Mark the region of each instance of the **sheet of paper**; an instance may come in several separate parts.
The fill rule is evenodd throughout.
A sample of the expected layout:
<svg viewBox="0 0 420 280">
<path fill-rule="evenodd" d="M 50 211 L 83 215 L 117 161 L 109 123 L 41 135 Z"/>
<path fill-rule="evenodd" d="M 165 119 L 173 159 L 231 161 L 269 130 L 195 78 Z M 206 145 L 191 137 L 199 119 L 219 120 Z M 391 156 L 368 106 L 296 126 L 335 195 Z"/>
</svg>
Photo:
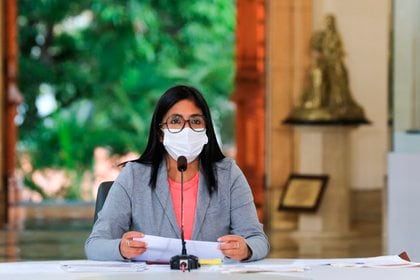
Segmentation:
<svg viewBox="0 0 420 280">
<path fill-rule="evenodd" d="M 143 271 L 147 269 L 146 263 L 119 262 L 100 261 L 69 261 L 65 262 L 61 262 L 60 266 L 64 271 L 71 272 L 139 272 Z"/>
<path fill-rule="evenodd" d="M 363 258 L 349 258 L 327 259 L 304 259 L 296 260 L 293 264 L 300 265 L 312 266 L 319 265 L 329 265 L 337 267 L 385 267 L 383 268 L 390 267 L 388 268 L 397 267 L 401 267 L 420 266 L 420 263 L 409 262 L 400 258 L 399 256 L 395 255 L 391 255 L 389 256 L 383 256 Z"/>
<path fill-rule="evenodd" d="M 135 238 L 135 240 L 143 241 L 147 243 L 148 248 L 145 253 L 134 258 L 135 260 L 144 261 L 169 261 L 171 257 L 176 255 L 181 254 L 182 245 L 180 239 L 168 238 L 160 237 L 146 234 L 144 238 Z M 218 248 L 219 242 L 208 242 L 202 241 L 186 240 L 186 246 L 188 254 L 197 256 L 200 259 L 223 259 L 224 256 Z"/>
<path fill-rule="evenodd" d="M 396 255 L 391 255 L 393 256 L 383 256 L 371 258 L 366 259 L 365 264 L 362 266 L 367 267 L 373 267 L 392 268 L 415 267 L 419 267 L 420 263 L 413 262 L 407 261 L 403 259 Z"/>
<path fill-rule="evenodd" d="M 63 272 L 59 265 L 57 261 L 32 261 L 30 262 L 10 262 L 0 263 L 0 274 L 6 273 L 12 275 L 27 274 L 29 272 L 34 275 L 38 273 L 46 273 L 44 272 L 53 273 L 61 273 Z M 0 279 L 3 279 L 1 275 Z"/>
<path fill-rule="evenodd" d="M 271 273 L 292 272 L 303 272 L 306 270 L 310 270 L 310 268 L 303 265 L 283 264 L 276 264 L 278 265 L 270 264 L 256 264 L 246 263 L 248 264 L 234 265 L 225 265 L 220 267 L 220 271 L 224 273 L 263 273 L 261 272 L 267 273 Z"/>
</svg>

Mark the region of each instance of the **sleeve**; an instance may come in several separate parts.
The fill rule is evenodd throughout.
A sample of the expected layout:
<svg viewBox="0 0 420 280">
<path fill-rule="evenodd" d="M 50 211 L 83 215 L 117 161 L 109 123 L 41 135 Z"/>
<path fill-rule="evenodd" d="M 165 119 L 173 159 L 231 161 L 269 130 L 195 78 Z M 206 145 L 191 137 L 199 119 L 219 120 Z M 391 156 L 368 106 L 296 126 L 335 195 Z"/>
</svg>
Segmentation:
<svg viewBox="0 0 420 280">
<path fill-rule="evenodd" d="M 231 171 L 231 230 L 232 234 L 239 235 L 245 238 L 247 244 L 251 251 L 251 257 L 245 261 L 255 261 L 264 258 L 268 254 L 270 247 L 267 236 L 264 233 L 262 224 L 259 222 L 255 205 L 250 187 L 244 175 L 237 165 L 233 163 Z"/>
<path fill-rule="evenodd" d="M 130 185 L 128 177 L 133 177 L 125 167 L 112 186 L 102 209 L 98 214 L 98 219 L 94 225 L 91 233 L 85 243 L 85 252 L 88 259 L 93 260 L 109 261 L 114 260 L 124 260 L 119 249 L 119 245 L 122 235 L 130 229 L 131 221 L 131 210 L 132 212 L 131 195 L 125 186 Z"/>
</svg>

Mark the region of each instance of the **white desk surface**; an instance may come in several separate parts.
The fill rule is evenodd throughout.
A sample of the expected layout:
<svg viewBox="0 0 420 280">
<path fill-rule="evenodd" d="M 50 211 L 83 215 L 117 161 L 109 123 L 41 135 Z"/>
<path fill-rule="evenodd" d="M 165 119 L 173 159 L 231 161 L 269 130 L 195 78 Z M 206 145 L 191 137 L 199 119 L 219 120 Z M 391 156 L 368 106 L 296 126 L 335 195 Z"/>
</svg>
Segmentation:
<svg viewBox="0 0 420 280">
<path fill-rule="evenodd" d="M 142 272 L 68 272 L 63 270 L 60 265 L 63 261 L 43 261 L 39 262 L 31 261 L 23 262 L 10 262 L 0 263 L 0 280 L 14 279 L 19 280 L 29 280 L 39 279 L 52 280 L 61 279 L 65 280 L 120 279 L 164 280 L 169 279 L 208 280 L 221 279 L 219 280 L 230 279 L 246 280 L 257 279 L 298 280 L 309 279 L 313 280 L 324 279 L 356 280 L 371 279 L 379 279 L 383 280 L 392 279 L 416 280 L 420 279 L 420 267 L 394 268 L 349 267 L 336 267 L 325 265 L 319 265 L 311 266 L 308 270 L 301 272 L 259 273 L 222 273 L 216 270 L 218 266 L 204 266 L 196 270 L 189 272 L 183 272 L 169 269 L 168 265 L 159 265 L 147 266 L 147 270 Z M 267 259 L 262 261 L 251 263 L 252 265 L 259 264 L 286 264 L 291 263 L 291 260 L 279 259 Z"/>
</svg>

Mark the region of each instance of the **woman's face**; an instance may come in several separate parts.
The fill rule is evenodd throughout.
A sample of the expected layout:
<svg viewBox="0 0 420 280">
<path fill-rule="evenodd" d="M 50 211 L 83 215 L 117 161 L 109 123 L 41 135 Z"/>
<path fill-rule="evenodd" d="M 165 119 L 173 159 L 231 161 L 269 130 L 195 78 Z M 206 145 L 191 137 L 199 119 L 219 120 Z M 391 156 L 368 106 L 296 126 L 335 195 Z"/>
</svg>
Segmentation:
<svg viewBox="0 0 420 280">
<path fill-rule="evenodd" d="M 164 116 L 160 123 L 165 123 L 169 116 L 171 116 L 175 114 L 181 115 L 185 120 L 189 120 L 191 115 L 201 115 L 203 114 L 202 110 L 198 107 L 197 107 L 193 101 L 186 99 L 184 99 L 174 104 L 168 111 Z M 187 122 L 185 125 L 188 126 Z"/>
</svg>

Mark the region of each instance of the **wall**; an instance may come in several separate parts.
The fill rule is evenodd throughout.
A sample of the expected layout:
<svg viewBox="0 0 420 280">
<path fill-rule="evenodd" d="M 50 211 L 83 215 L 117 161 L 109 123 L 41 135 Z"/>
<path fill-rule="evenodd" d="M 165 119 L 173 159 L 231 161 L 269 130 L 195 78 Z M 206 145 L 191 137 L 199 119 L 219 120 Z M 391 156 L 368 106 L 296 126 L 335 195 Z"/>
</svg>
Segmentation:
<svg viewBox="0 0 420 280">
<path fill-rule="evenodd" d="M 393 91 L 392 93 L 394 101 L 393 108 L 393 128 L 394 136 L 392 150 L 396 152 L 413 153 L 420 153 L 420 52 L 420 21 L 418 16 L 420 9 L 420 1 L 414 0 L 395 0 L 394 5 L 394 20 L 393 28 L 394 32 L 393 55 Z M 412 133 L 407 133 L 408 129 Z"/>
<path fill-rule="evenodd" d="M 384 185 L 387 162 L 386 157 L 389 145 L 388 128 L 388 74 L 389 66 L 388 61 L 389 51 L 391 0 L 380 1 L 374 0 L 349 0 L 345 1 L 327 0 L 313 0 L 313 16 L 314 30 L 322 27 L 324 15 L 332 12 L 336 17 L 338 29 L 342 37 L 344 48 L 347 54 L 346 63 L 349 74 L 351 91 L 356 101 L 364 108 L 367 118 L 371 121 L 371 125 L 360 127 L 352 133 L 350 147 L 351 153 L 350 175 L 352 189 L 364 190 L 381 189 Z"/>
<path fill-rule="evenodd" d="M 418 16 L 420 9 L 420 1 L 414 0 L 408 1 L 395 1 L 394 22 L 394 52 L 393 56 L 394 64 L 394 108 L 394 130 L 400 132 L 415 128 L 420 129 L 420 36 L 419 32 L 420 28 L 420 21 Z"/>
</svg>

